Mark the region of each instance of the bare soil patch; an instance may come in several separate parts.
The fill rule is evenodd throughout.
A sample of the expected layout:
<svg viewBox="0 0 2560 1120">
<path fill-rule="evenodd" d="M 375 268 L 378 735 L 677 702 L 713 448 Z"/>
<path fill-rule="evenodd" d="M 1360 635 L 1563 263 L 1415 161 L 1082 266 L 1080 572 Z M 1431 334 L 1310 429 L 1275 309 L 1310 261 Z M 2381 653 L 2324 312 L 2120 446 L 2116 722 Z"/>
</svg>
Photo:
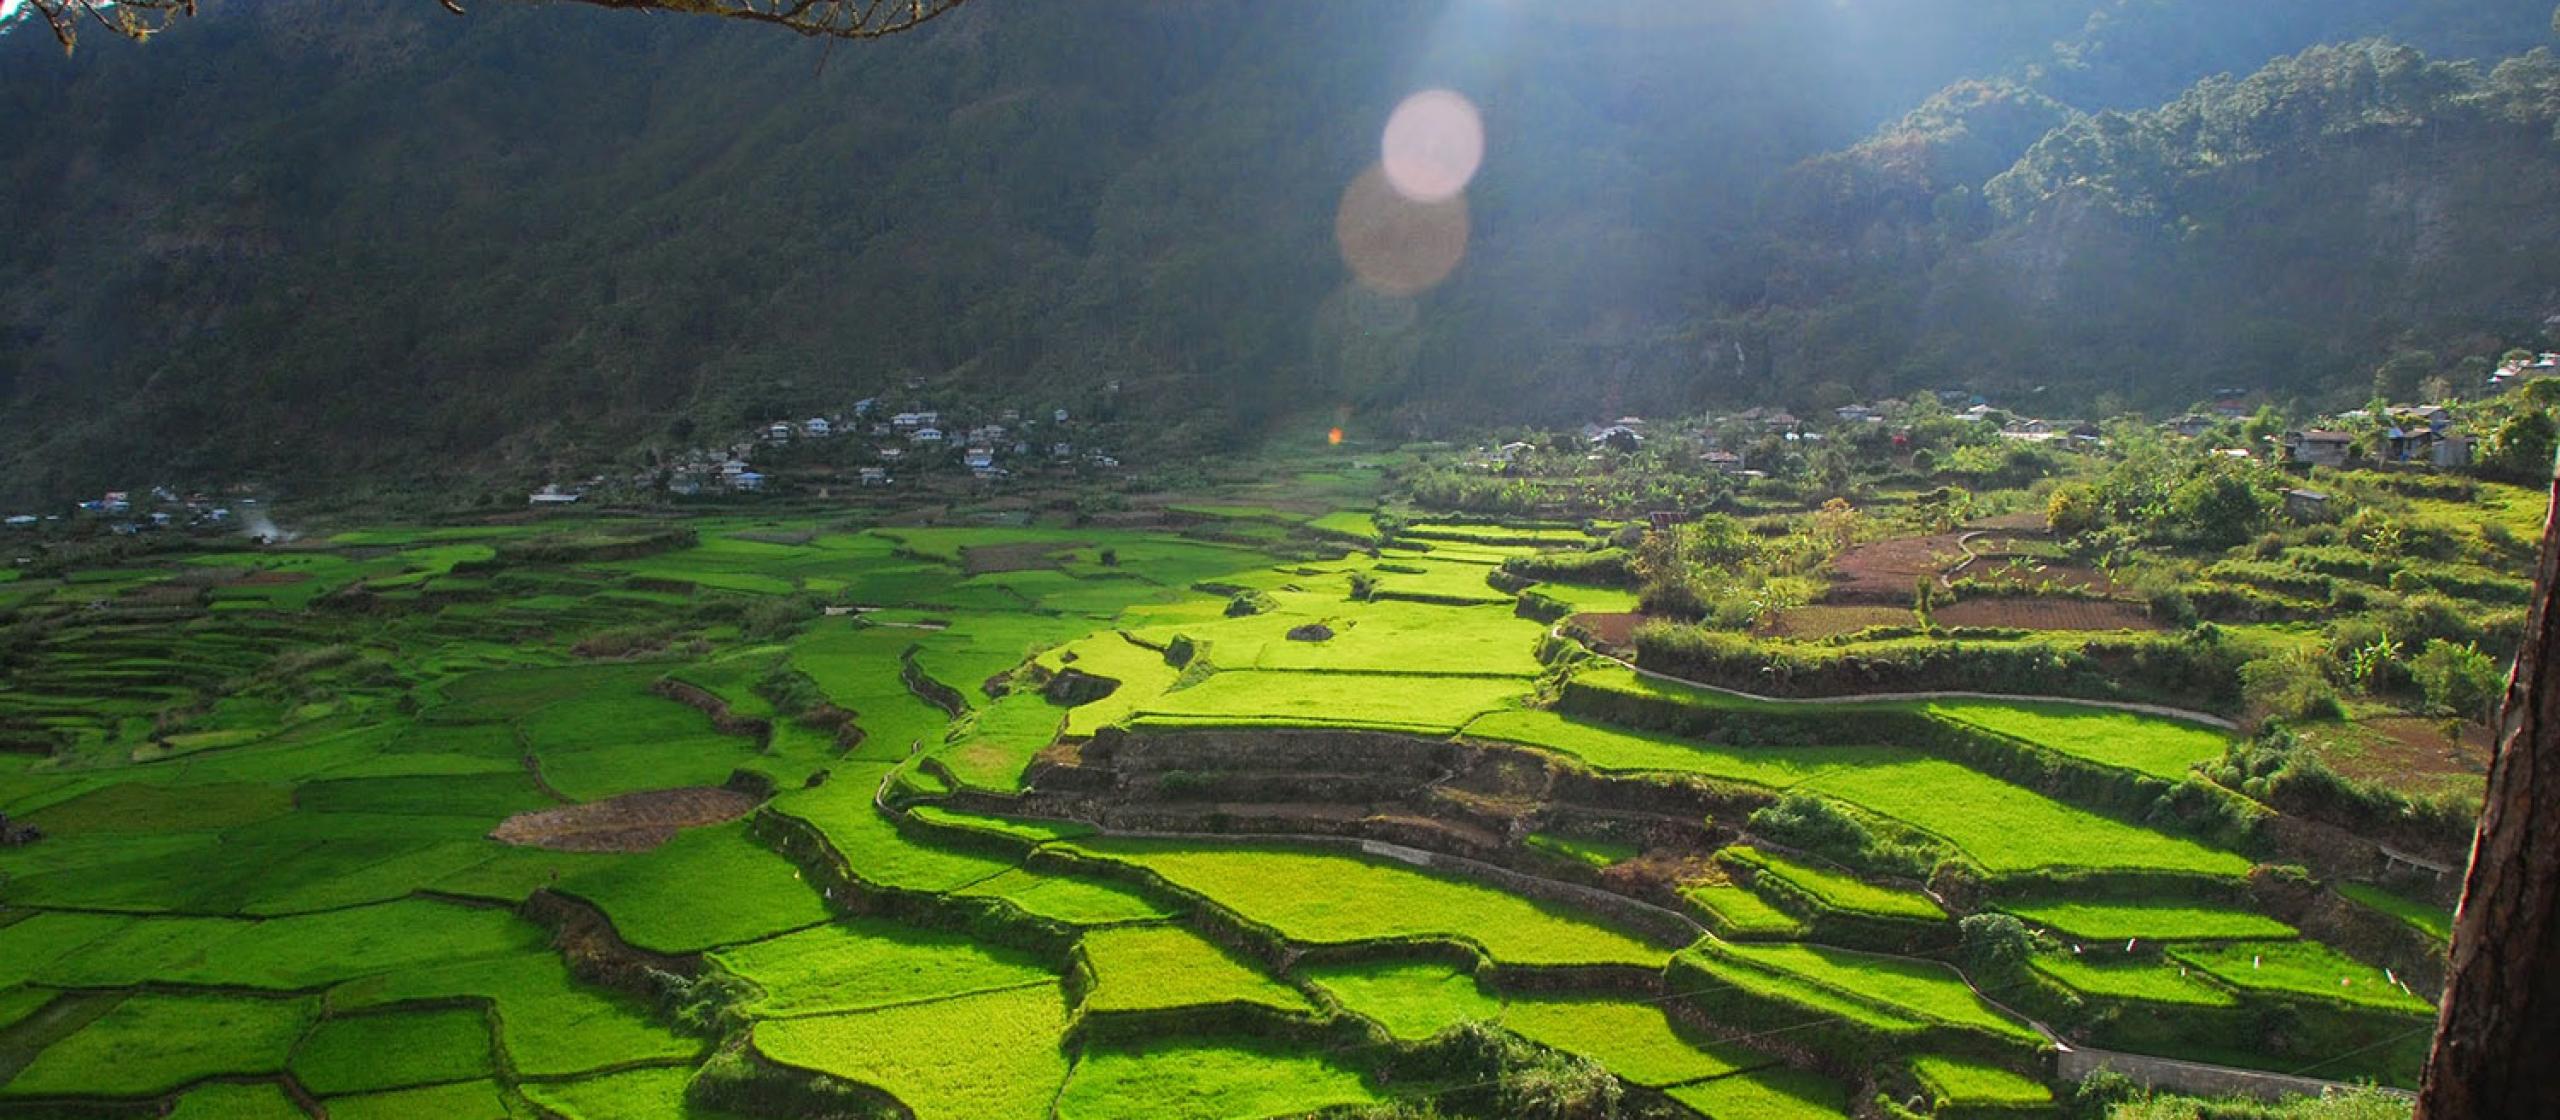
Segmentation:
<svg viewBox="0 0 2560 1120">
<path fill-rule="evenodd" d="M 289 585 L 307 582 L 310 577 L 306 572 L 275 569 L 262 569 L 253 571 L 222 581 L 218 586 L 229 587 L 247 587 Z"/>
<path fill-rule="evenodd" d="M 2076 599 L 1994 598 L 1969 600 L 1935 610 L 1932 617 L 1939 626 L 2068 631 L 2162 630 L 2166 628 L 2137 605 L 2113 601 Z"/>
<path fill-rule="evenodd" d="M 1823 601 L 1830 604 L 1911 604 L 1919 579 L 1933 577 L 1965 556 L 1956 534 L 1939 534 L 1875 542 L 1850 548 L 1833 560 L 1834 582 Z"/>
<path fill-rule="evenodd" d="M 1757 637 L 1814 640 L 1849 634 L 1876 627 L 1917 625 L 1917 616 L 1906 606 L 1900 607 L 1876 605 L 1817 605 L 1787 609 L 1774 613 L 1753 630 Z"/>
<path fill-rule="evenodd" d="M 1627 647 L 1632 645 L 1634 632 L 1647 618 L 1641 613 L 1627 612 L 1598 613 L 1580 613 L 1570 617 L 1571 622 L 1591 633 L 1601 644 L 1614 647 Z"/>
<path fill-rule="evenodd" d="M 758 804 L 757 798 L 730 790 L 702 786 L 631 793 L 592 803 L 517 814 L 500 823 L 490 834 L 491 838 L 513 845 L 568 852 L 645 852 L 660 846 L 682 829 L 719 824 L 741 818 Z"/>
<path fill-rule="evenodd" d="M 2440 721 L 2405 716 L 2373 719 L 2342 726 L 2324 726 L 2305 729 L 2302 736 L 2322 761 L 2345 777 L 2420 797 L 2450 793 L 2479 798 L 2494 747 L 2490 730 L 2475 724 L 2464 724 L 2460 738 L 2447 737 Z"/>
</svg>

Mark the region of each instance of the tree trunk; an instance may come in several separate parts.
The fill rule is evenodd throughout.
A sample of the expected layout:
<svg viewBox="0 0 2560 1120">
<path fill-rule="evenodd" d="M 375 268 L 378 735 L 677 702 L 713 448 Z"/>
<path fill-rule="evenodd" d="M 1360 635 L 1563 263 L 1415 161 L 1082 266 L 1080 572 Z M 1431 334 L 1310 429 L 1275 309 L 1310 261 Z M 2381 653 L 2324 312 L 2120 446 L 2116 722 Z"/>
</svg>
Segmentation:
<svg viewBox="0 0 2560 1120">
<path fill-rule="evenodd" d="M 2537 1120 L 2560 1117 L 2560 1040 L 2560 846 L 2560 613 L 2553 610 L 2553 592 L 2560 587 L 2560 521 L 2547 514 L 2528 629 L 2507 691 L 2480 821 L 2452 936 L 2445 996 L 2417 1107 L 2418 1120 Z"/>
</svg>

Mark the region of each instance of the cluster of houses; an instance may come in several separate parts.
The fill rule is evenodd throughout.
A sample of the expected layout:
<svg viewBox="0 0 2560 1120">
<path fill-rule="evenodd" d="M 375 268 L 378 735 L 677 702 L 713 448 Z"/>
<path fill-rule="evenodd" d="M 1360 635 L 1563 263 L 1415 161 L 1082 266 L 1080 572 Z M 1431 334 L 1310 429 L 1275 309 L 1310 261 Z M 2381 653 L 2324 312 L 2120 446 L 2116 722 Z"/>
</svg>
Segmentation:
<svg viewBox="0 0 2560 1120">
<path fill-rule="evenodd" d="M 2488 386 L 2492 391 L 2503 392 L 2530 381 L 2543 378 L 2560 377 L 2560 352 L 2544 352 L 2529 358 L 2517 358 L 2504 362 L 2490 375 Z"/>
<path fill-rule="evenodd" d="M 2360 409 L 2338 414 L 2328 424 L 2289 431 L 2282 438 L 2285 461 L 2313 466 L 2344 467 L 2361 450 L 2374 462 L 2390 464 L 2418 464 L 2450 469 L 2471 466 L 2474 450 L 2473 436 L 2459 429 L 2451 412 L 2441 405 L 2397 405 L 2378 416 L 2370 410 Z"/>
<path fill-rule="evenodd" d="M 1579 434 L 1588 458 L 1599 458 L 1604 451 L 1634 452 L 1665 436 L 1695 445 L 1700 463 L 1720 473 L 1744 477 L 1760 477 L 1750 464 L 1749 447 L 1773 438 L 1791 446 L 1816 444 L 1858 426 L 1900 424 L 1911 420 L 1914 407 L 1907 401 L 1891 400 L 1875 405 L 1855 403 L 1831 409 L 1831 424 L 1814 424 L 1782 407 L 1755 407 L 1726 415 L 1703 415 L 1682 423 L 1676 431 L 1658 431 L 1637 415 L 1585 424 Z M 2015 414 L 1992 405 L 1980 396 L 1950 391 L 1936 394 L 1941 404 L 1965 420 L 1996 425 L 2004 438 L 2026 442 L 2057 442 L 2080 446 L 2094 446 L 2104 441 L 2096 424 L 2063 425 Z M 1504 471 L 1539 447 L 1516 441 L 1493 447 L 1478 447 L 1473 462 L 1487 470 Z"/>
<path fill-rule="evenodd" d="M 770 422 L 727 446 L 690 448 L 668 461 L 663 478 L 665 493 L 680 497 L 756 493 L 766 490 L 772 478 L 759 464 L 782 456 L 786 449 L 820 442 L 861 441 L 871 463 L 857 467 L 859 484 L 869 488 L 895 485 L 897 471 L 911 464 L 918 469 L 953 458 L 980 483 L 1008 480 L 1025 461 L 1059 465 L 1086 464 L 1107 469 L 1120 467 L 1120 459 L 1063 438 L 1073 421 L 1068 408 L 1050 409 L 1045 420 L 1008 407 L 983 422 L 967 423 L 930 407 L 888 413 L 877 398 L 864 398 L 843 414 Z M 605 481 L 597 477 L 584 486 L 548 485 L 528 496 L 531 505 L 574 504 Z M 637 491 L 655 491 L 661 480 L 658 472 L 643 472 L 630 480 Z"/>
<path fill-rule="evenodd" d="M 234 513 L 229 501 L 196 491 L 182 495 L 169 486 L 154 486 L 140 494 L 127 490 L 106 490 L 99 497 L 78 501 L 69 517 L 103 523 L 109 531 L 126 535 L 155 530 L 183 528 L 194 529 L 226 529 L 234 523 Z M 0 518 L 0 525 L 12 530 L 27 531 L 66 521 L 66 515 L 21 513 Z M 236 496 L 250 492 L 246 486 L 234 486 L 227 489 Z M 237 497 L 240 503 L 254 505 L 255 498 Z"/>
</svg>

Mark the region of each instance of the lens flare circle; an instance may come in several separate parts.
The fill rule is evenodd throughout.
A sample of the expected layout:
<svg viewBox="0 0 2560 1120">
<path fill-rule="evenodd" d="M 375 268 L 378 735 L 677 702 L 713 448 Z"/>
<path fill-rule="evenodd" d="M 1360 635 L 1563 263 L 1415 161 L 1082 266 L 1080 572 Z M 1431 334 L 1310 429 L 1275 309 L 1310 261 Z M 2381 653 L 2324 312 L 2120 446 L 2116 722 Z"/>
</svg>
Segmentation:
<svg viewBox="0 0 2560 1120">
<path fill-rule="evenodd" d="M 1383 130 L 1381 164 L 1387 180 L 1400 195 L 1417 202 L 1434 203 L 1449 200 L 1463 192 L 1482 164 L 1485 148 L 1483 124 L 1477 109 L 1464 95 L 1437 87 L 1410 95 L 1393 110 Z"/>
<path fill-rule="evenodd" d="M 1342 258 L 1365 288 L 1390 296 L 1412 296 L 1431 289 L 1447 278 L 1465 257 L 1470 234 L 1469 210 L 1463 194 L 1430 204 L 1413 200 L 1391 186 L 1380 168 L 1372 167 L 1348 186 L 1338 209 L 1335 232 Z"/>
</svg>

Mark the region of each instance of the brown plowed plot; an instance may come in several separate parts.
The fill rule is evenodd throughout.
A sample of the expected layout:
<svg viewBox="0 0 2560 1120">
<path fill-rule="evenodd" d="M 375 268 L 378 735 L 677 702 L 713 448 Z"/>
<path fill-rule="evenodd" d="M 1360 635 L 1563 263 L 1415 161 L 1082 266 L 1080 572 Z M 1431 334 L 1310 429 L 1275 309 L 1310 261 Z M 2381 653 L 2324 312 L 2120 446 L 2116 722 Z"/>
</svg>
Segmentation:
<svg viewBox="0 0 2560 1120">
<path fill-rule="evenodd" d="M 2005 535 L 2038 536 L 2047 535 L 2047 520 L 2044 512 L 2035 508 L 1992 517 L 1978 519 L 1965 525 L 1967 529 Z"/>
<path fill-rule="evenodd" d="M 1591 633 L 1601 644 L 1617 647 L 1632 646 L 1634 630 L 1646 620 L 1642 613 L 1582 613 L 1571 616 L 1571 622 Z"/>
<path fill-rule="evenodd" d="M 1990 584 L 2035 589 L 2051 587 L 2078 589 L 2101 595 L 2116 595 L 2121 590 L 2103 572 L 2088 567 L 2031 561 L 2023 566 L 2011 563 L 2006 557 L 1985 554 L 1963 570 L 1960 576 Z"/>
<path fill-rule="evenodd" d="M 1079 542 L 1029 542 L 1018 544 L 965 547 L 960 553 L 964 572 L 974 574 L 1027 570 L 1056 567 L 1056 555 L 1086 546 Z"/>
<path fill-rule="evenodd" d="M 489 836 L 504 843 L 564 852 L 640 852 L 655 849 L 682 829 L 724 823 L 743 816 L 757 805 L 756 798 L 723 788 L 691 787 L 626 794 L 593 803 L 515 814 L 499 824 Z"/>
<path fill-rule="evenodd" d="M 1860 603 L 1910 605 L 1920 578 L 1934 576 L 1963 557 L 1957 534 L 1940 534 L 1922 537 L 1902 538 L 1856 546 L 1843 552 L 1833 561 L 1834 581 L 1823 602 L 1835 604 Z"/>
<path fill-rule="evenodd" d="M 1938 609 L 1932 615 L 1937 625 L 1945 627 L 1972 627 L 2062 631 L 2164 630 L 2138 606 L 2114 601 L 2071 599 L 1989 599 L 1969 600 Z"/>
<path fill-rule="evenodd" d="M 2302 739 L 2321 761 L 2343 776 L 2420 797 L 2449 793 L 2478 798 L 2493 750 L 2488 729 L 2467 723 L 2459 740 L 2445 736 L 2440 722 L 2416 717 L 2389 717 L 2342 725 L 2315 725 L 2302 730 Z"/>
<path fill-rule="evenodd" d="M 222 581 L 219 586 L 230 587 L 247 587 L 295 584 L 307 581 L 310 577 L 306 572 L 272 569 L 264 569 L 247 573 Z"/>
<path fill-rule="evenodd" d="M 1876 627 L 1917 625 L 1916 615 L 1910 608 L 1875 605 L 1817 605 L 1787 609 L 1773 613 L 1753 630 L 1757 637 L 1814 640 L 1849 634 Z"/>
</svg>

